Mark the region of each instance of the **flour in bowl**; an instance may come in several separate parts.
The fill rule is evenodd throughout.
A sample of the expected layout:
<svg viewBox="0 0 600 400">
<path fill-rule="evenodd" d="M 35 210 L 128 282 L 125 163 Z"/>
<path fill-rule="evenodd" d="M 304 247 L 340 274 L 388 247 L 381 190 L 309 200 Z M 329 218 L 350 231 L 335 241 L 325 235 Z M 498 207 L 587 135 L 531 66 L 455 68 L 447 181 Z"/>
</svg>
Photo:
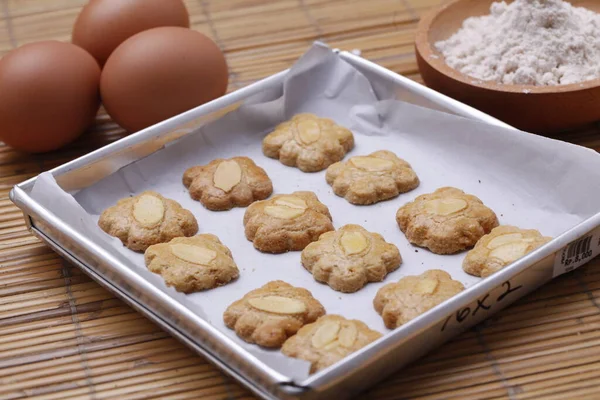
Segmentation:
<svg viewBox="0 0 600 400">
<path fill-rule="evenodd" d="M 512 3 L 498 2 L 491 5 L 491 15 L 470 18 L 465 20 L 461 29 L 448 39 L 435 44 L 436 48 L 444 55 L 446 63 L 452 68 L 477 79 L 505 84 L 546 86 L 576 83 L 600 77 L 600 15 L 587 9 L 573 6 L 569 3 L 561 0 L 516 0 Z"/>
</svg>

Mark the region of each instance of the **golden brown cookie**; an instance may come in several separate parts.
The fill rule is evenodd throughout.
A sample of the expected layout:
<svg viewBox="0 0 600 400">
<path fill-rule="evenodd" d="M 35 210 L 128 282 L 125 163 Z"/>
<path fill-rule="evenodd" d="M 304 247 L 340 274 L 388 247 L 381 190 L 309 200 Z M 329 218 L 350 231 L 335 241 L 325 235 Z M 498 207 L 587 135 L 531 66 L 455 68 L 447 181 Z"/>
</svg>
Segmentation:
<svg viewBox="0 0 600 400">
<path fill-rule="evenodd" d="M 217 159 L 204 166 L 197 166 L 187 169 L 183 176 L 183 184 L 187 187 L 192 198 L 201 202 L 207 209 L 215 211 L 229 210 L 234 207 L 245 207 L 257 200 L 263 200 L 270 196 L 273 190 L 272 183 L 265 171 L 254 163 L 249 157 L 235 157 L 230 159 Z"/>
<path fill-rule="evenodd" d="M 419 179 L 409 163 L 399 158 L 392 151 L 382 150 L 366 156 L 355 156 L 344 162 L 338 162 L 328 167 L 326 175 L 326 181 L 332 187 L 335 194 L 346 199 L 349 203 L 360 205 L 366 205 L 389 199 L 414 189 L 419 186 Z"/>
<path fill-rule="evenodd" d="M 387 328 L 392 329 L 397 328 L 464 290 L 463 284 L 452 279 L 447 272 L 440 270 L 429 270 L 420 275 L 404 277 L 397 282 L 388 284 L 379 289 L 373 301 L 374 308 L 382 317 Z"/>
<path fill-rule="evenodd" d="M 394 245 L 386 242 L 380 234 L 370 232 L 358 225 L 347 225 L 334 232 L 328 232 L 321 235 L 318 241 L 310 244 L 302 251 L 301 257 L 303 266 L 314 275 L 315 280 L 326 283 L 335 290 L 347 293 L 357 292 L 369 282 L 381 282 L 388 273 L 397 269 L 402 261 L 398 248 Z"/>
<path fill-rule="evenodd" d="M 452 187 L 443 187 L 432 193 L 419 196 L 413 201 L 402 206 L 396 214 L 396 219 L 400 228 L 410 242 L 416 245 L 425 247 L 437 254 L 452 254 L 466 249 L 475 245 L 478 240 L 499 224 L 494 212 L 483 204 L 479 198 Z"/>
<path fill-rule="evenodd" d="M 197 233 L 198 229 L 197 221 L 191 212 L 183 208 L 176 201 L 166 198 L 154 191 L 146 191 L 137 196 L 119 200 L 116 205 L 105 210 L 101 215 L 98 222 L 100 228 L 107 233 L 120 239 L 127 248 L 136 251 L 145 251 L 150 245 L 167 242 L 176 237 L 191 236 Z"/>
<path fill-rule="evenodd" d="M 475 276 L 486 277 L 496 272 L 505 267 L 553 239 L 552 238 L 542 236 L 538 230 L 527 230 L 508 225 L 495 227 L 489 234 L 482 237 L 477 243 L 473 249 L 468 252 L 463 262 L 463 268 L 465 272 Z"/>
<path fill-rule="evenodd" d="M 321 234 L 333 230 L 332 219 L 327 207 L 321 203 L 313 192 L 299 191 L 288 195 L 276 195 L 270 199 L 253 203 L 248 207 L 244 216 L 245 233 L 248 240 L 252 241 L 255 247 L 262 252 L 279 253 L 302 250 L 310 243 L 318 239 Z"/>
<path fill-rule="evenodd" d="M 354 140 L 352 132 L 338 125 L 332 120 L 318 117 L 312 114 L 298 114 L 290 120 L 279 125 L 273 131 L 264 138 L 262 146 L 264 155 L 277 159 L 285 165 L 298 168 L 305 172 L 313 172 L 320 171 L 343 158 L 354 146 Z"/>
<path fill-rule="evenodd" d="M 245 341 L 269 348 L 278 348 L 284 343 L 286 339 L 295 334 L 302 326 L 315 320 L 326 313 L 321 303 L 312 296 L 311 292 L 303 288 L 299 288 L 282 281 L 272 281 L 263 286 L 248 293 L 241 299 L 236 301 L 227 308 L 223 315 L 225 325 L 229 328 L 235 330 L 236 334 Z"/>
<path fill-rule="evenodd" d="M 191 237 L 178 237 L 169 242 L 152 245 L 145 251 L 145 263 L 150 271 L 161 275 L 168 286 L 173 286 L 178 292 L 189 293 L 210 289 L 227 284 L 239 276 L 239 272 L 229 249 L 221 243 L 217 236 L 210 234 L 203 234 Z"/>
<path fill-rule="evenodd" d="M 350 320 L 338 315 L 325 315 L 313 323 L 304 326 L 293 336 L 284 343 L 281 350 L 284 355 L 305 360 L 311 363 L 310 373 L 314 373 L 336 363 L 352 353 L 356 352 L 382 336 L 379 332 L 372 330 L 365 324 L 358 320 Z"/>
</svg>

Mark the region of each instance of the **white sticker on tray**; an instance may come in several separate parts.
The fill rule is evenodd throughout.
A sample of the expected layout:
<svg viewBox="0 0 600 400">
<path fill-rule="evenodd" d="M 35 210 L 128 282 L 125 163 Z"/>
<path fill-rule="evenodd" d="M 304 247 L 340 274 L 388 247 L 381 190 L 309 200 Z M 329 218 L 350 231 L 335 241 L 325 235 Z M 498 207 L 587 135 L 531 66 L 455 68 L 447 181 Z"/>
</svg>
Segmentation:
<svg viewBox="0 0 600 400">
<path fill-rule="evenodd" d="M 553 277 L 555 277 L 571 271 L 583 265 L 591 260 L 600 253 L 600 227 L 594 231 L 590 232 L 579 239 L 571 243 L 557 253 L 554 264 L 554 270 Z"/>
</svg>

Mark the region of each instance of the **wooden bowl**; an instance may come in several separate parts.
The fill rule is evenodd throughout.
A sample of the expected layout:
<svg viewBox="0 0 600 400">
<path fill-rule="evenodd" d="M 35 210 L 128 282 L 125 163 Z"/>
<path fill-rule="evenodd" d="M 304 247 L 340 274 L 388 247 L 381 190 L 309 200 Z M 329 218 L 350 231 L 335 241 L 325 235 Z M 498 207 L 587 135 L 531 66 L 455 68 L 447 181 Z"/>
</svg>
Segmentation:
<svg viewBox="0 0 600 400">
<path fill-rule="evenodd" d="M 493 0 L 453 0 L 443 5 L 423 18 L 419 24 L 416 39 L 417 60 L 421 74 L 426 84 L 433 89 L 472 106 L 522 130 L 539 133 L 563 131 L 579 127 L 600 120 L 600 78 L 575 84 L 541 87 L 537 86 L 507 85 L 480 81 L 457 71 L 447 65 L 442 54 L 433 45 L 438 41 L 447 39 L 459 29 L 466 18 L 474 16 L 488 15 Z M 573 0 L 572 4 L 600 12 L 600 2 L 596 0 L 579 1 Z"/>
</svg>

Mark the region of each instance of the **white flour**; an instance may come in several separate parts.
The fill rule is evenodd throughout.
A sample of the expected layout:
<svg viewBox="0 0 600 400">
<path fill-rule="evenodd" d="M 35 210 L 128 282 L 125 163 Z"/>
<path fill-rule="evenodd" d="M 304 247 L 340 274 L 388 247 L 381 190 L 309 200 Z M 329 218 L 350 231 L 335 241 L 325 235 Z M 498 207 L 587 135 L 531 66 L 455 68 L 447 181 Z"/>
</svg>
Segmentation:
<svg viewBox="0 0 600 400">
<path fill-rule="evenodd" d="M 600 77 L 600 15 L 580 7 L 574 7 L 563 0 L 517 0 L 508 5 L 504 2 L 492 3 L 491 15 L 470 18 L 464 21 L 462 28 L 447 40 L 438 42 L 434 45 L 444 56 L 447 64 L 460 72 L 478 79 L 506 84 L 531 85 L 544 86 L 576 83 Z"/>
</svg>

